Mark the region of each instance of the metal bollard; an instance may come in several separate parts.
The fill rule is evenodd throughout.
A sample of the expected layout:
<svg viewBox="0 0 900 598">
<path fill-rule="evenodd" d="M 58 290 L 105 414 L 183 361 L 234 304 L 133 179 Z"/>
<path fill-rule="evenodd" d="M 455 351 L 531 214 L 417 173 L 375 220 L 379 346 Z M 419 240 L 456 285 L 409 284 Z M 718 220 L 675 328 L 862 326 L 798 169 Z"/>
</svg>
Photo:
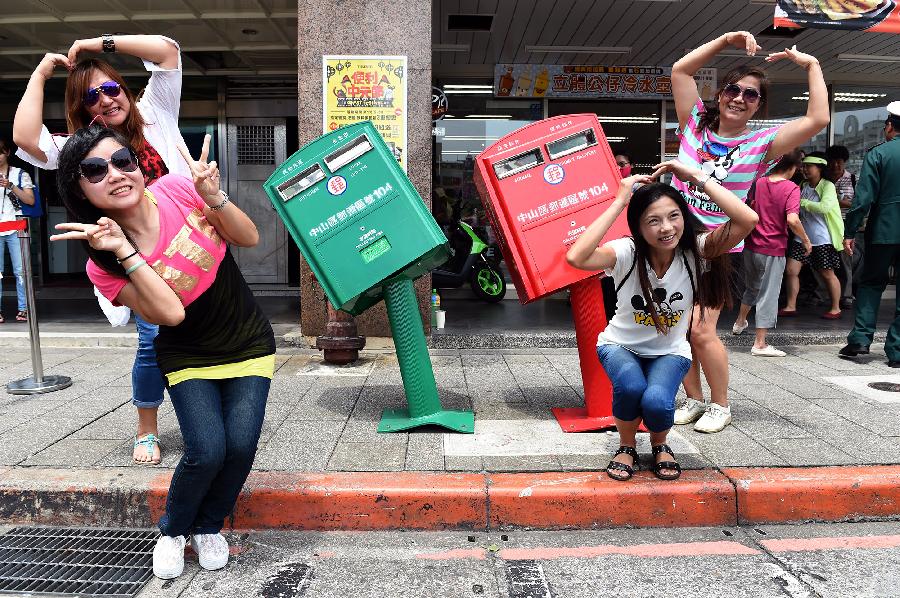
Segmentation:
<svg viewBox="0 0 900 598">
<path fill-rule="evenodd" d="M 44 375 L 41 353 L 38 323 L 33 287 L 31 267 L 30 234 L 27 217 L 18 218 L 15 224 L 18 231 L 18 235 L 22 257 L 23 274 L 25 286 L 33 373 L 31 377 L 9 382 L 6 386 L 8 394 L 26 395 L 53 392 L 71 386 L 72 382 L 71 377 L 55 375 Z"/>
</svg>

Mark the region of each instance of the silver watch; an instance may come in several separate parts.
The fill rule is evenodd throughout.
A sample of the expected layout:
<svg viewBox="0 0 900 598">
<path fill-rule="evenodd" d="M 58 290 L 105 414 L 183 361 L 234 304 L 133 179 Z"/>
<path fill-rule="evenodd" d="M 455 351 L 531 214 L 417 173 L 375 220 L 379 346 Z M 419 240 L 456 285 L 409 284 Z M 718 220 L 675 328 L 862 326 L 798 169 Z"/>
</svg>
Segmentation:
<svg viewBox="0 0 900 598">
<path fill-rule="evenodd" d="M 706 183 L 714 176 L 710 173 L 705 175 L 702 179 L 698 180 L 695 186 L 700 192 L 704 192 Z"/>
<path fill-rule="evenodd" d="M 213 211 L 220 211 L 228 204 L 230 200 L 228 194 L 224 191 L 220 189 L 220 192 L 224 198 L 220 204 L 213 206 L 208 207 Z"/>
</svg>

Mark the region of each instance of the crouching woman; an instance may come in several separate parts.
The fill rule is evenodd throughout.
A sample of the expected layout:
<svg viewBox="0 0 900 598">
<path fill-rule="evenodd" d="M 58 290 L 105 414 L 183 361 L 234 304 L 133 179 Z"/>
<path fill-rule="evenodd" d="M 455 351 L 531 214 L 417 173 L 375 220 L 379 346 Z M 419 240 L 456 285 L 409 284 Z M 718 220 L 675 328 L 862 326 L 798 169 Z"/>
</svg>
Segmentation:
<svg viewBox="0 0 900 598">
<path fill-rule="evenodd" d="M 636 448 L 636 432 L 642 420 L 650 432 L 654 474 L 662 480 L 675 480 L 682 470 L 666 440 L 674 418 L 675 394 L 692 362 L 689 342 L 691 311 L 696 301 L 702 308 L 723 305 L 728 288 L 729 270 L 728 251 L 741 242 L 757 223 L 757 215 L 713 177 L 675 160 L 659 164 L 651 177 L 638 175 L 624 178 L 610 207 L 592 223 L 567 252 L 567 263 L 581 270 L 602 271 L 613 278 L 617 290 L 617 312 L 598 338 L 597 355 L 613 386 L 613 411 L 621 442 L 607 469 L 608 476 L 621 482 L 630 479 L 640 463 Z M 730 220 L 712 232 L 707 232 L 689 209 L 681 193 L 669 185 L 652 182 L 664 172 L 672 172 L 679 180 L 694 183 L 715 201 Z M 625 210 L 631 236 L 598 245 L 618 216 Z"/>
<path fill-rule="evenodd" d="M 127 305 L 147 321 L 161 326 L 155 344 L 158 364 L 166 379 L 185 445 L 184 454 L 174 472 L 159 527 L 162 533 L 153 553 L 153 571 L 160 578 L 173 578 L 183 573 L 185 536 L 189 534 L 201 566 L 209 570 L 225 567 L 229 552 L 227 542 L 220 532 L 252 467 L 274 368 L 274 334 L 231 255 L 228 245 L 253 246 L 260 240 L 252 221 L 220 191 L 216 162 L 207 163 L 209 135 L 198 162 L 186 156 L 194 181 L 173 173 L 162 177 L 146 188 L 134 151 L 125 139 L 111 129 L 96 126 L 76 131 L 60 153 L 58 179 L 59 193 L 76 222 L 59 224 L 52 240 L 82 240 L 89 255 L 86 272 L 95 286 L 114 304 Z"/>
</svg>

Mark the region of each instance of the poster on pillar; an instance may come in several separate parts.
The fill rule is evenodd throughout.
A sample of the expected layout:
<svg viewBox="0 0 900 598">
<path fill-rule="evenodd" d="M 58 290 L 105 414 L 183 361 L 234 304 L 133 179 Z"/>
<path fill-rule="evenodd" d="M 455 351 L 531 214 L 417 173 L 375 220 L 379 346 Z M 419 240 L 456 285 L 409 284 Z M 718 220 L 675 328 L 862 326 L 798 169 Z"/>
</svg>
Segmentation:
<svg viewBox="0 0 900 598">
<path fill-rule="evenodd" d="M 775 27 L 811 28 L 849 30 L 864 30 L 876 32 L 900 33 L 900 7 L 895 0 L 778 0 L 775 10 L 774 23 Z"/>
<path fill-rule="evenodd" d="M 347 56 L 325 55 L 323 59 L 323 134 L 356 122 L 370 120 L 387 143 L 403 170 L 407 172 L 407 56 Z"/>
<path fill-rule="evenodd" d="M 668 99 L 672 99 L 671 67 L 653 66 L 554 65 L 530 64 L 496 64 L 494 76 L 494 93 L 495 97 L 562 98 L 572 98 Z M 695 78 L 703 100 L 710 100 L 716 88 L 717 70 L 713 68 L 702 68 L 696 73 Z"/>
</svg>

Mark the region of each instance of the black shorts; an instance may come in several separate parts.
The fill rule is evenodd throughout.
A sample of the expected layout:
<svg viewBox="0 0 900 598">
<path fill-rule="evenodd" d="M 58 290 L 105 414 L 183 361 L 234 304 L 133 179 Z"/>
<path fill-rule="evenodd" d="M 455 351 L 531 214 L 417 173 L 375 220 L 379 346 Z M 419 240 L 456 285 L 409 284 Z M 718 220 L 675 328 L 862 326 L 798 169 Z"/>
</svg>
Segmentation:
<svg viewBox="0 0 900 598">
<path fill-rule="evenodd" d="M 803 256 L 803 248 L 802 244 L 795 242 L 791 242 L 787 257 L 795 260 L 809 266 L 815 270 L 838 270 L 841 265 L 840 253 L 830 244 L 816 246 L 812 247 L 811 253 L 807 256 Z"/>
</svg>

